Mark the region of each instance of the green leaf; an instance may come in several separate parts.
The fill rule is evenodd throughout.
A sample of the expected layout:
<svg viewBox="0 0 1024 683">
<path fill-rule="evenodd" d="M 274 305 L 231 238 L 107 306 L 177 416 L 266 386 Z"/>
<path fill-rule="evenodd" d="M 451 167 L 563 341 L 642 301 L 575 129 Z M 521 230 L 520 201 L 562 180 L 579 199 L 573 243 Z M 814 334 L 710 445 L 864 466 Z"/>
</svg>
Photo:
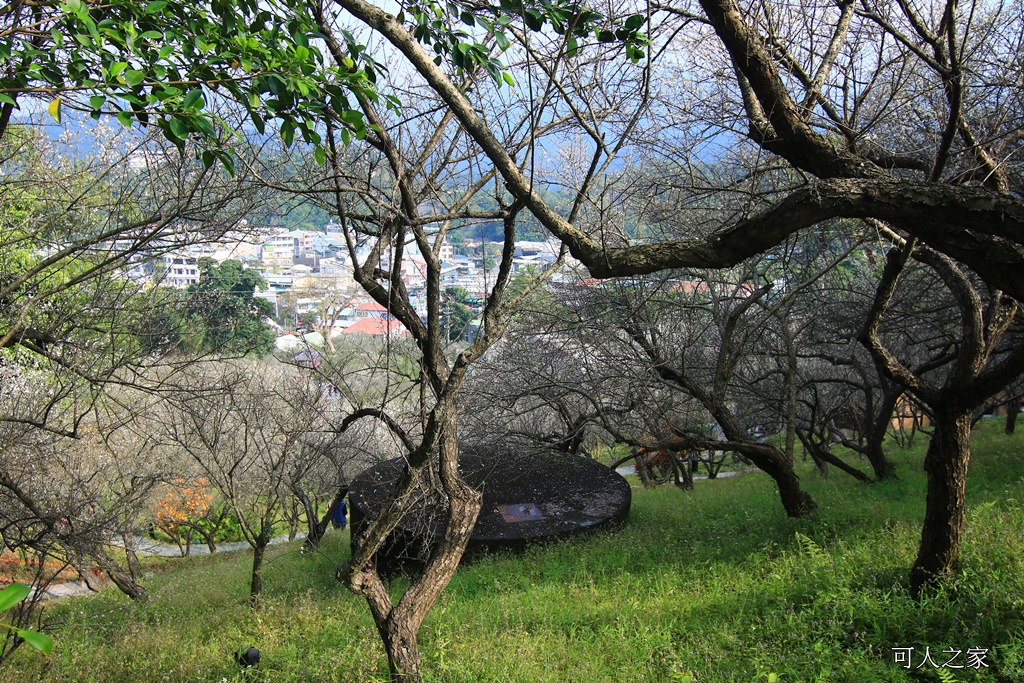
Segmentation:
<svg viewBox="0 0 1024 683">
<path fill-rule="evenodd" d="M 506 83 L 511 87 L 515 87 L 515 82 L 511 74 L 507 72 L 503 72 L 502 77 L 505 83 Z"/>
<path fill-rule="evenodd" d="M 177 139 L 183 140 L 188 136 L 189 132 L 187 124 L 181 119 L 177 117 L 172 117 L 169 121 L 170 130 Z"/>
<path fill-rule="evenodd" d="M 182 105 L 184 109 L 202 109 L 205 104 L 205 101 L 200 102 L 203 97 L 203 92 L 201 88 L 194 88 L 188 92 L 184 98 Z M 199 106 L 196 107 L 197 102 L 199 102 Z"/>
<path fill-rule="evenodd" d="M 153 14 L 162 11 L 168 4 L 167 0 L 154 0 L 146 4 L 145 11 L 146 14 Z"/>
<path fill-rule="evenodd" d="M 529 10 L 523 16 L 526 24 L 532 31 L 540 31 L 544 25 L 545 19 L 544 15 L 535 10 Z"/>
<path fill-rule="evenodd" d="M 100 110 L 106 102 L 106 97 L 102 95 L 97 95 L 89 98 L 89 102 L 91 107 L 95 110 Z"/>
<path fill-rule="evenodd" d="M 213 125 L 206 117 L 200 114 L 193 117 L 192 121 L 193 123 L 193 128 L 198 130 L 202 134 L 210 138 L 215 137 L 216 131 Z"/>
<path fill-rule="evenodd" d="M 130 69 L 125 72 L 124 76 L 125 82 L 128 86 L 133 87 L 142 83 L 145 79 L 145 75 L 143 72 L 136 70 Z"/>
<path fill-rule="evenodd" d="M 128 62 L 117 62 L 109 67 L 108 72 L 108 77 L 112 79 L 115 78 L 125 70 L 128 66 Z"/>
<path fill-rule="evenodd" d="M 233 158 L 230 151 L 223 151 L 217 155 L 218 157 L 225 168 L 225 170 L 230 176 L 234 176 L 235 172 L 235 168 Z"/>
<path fill-rule="evenodd" d="M 294 125 L 293 121 L 289 119 L 285 119 L 280 126 L 280 132 L 282 140 L 286 146 L 290 147 L 294 139 Z"/>
<path fill-rule="evenodd" d="M 27 585 L 19 583 L 12 583 L 0 592 L 0 612 L 6 611 L 21 602 L 30 595 L 31 589 Z"/>
<path fill-rule="evenodd" d="M 627 18 L 624 24 L 624 28 L 632 32 L 640 28 L 644 22 L 644 16 L 636 14 Z"/>
<path fill-rule="evenodd" d="M 51 638 L 45 634 L 33 631 L 20 629 L 15 629 L 19 636 L 31 647 L 36 650 L 45 654 L 50 654 L 53 649 L 53 642 Z"/>
<path fill-rule="evenodd" d="M 326 162 L 326 154 L 322 146 L 317 146 L 314 153 L 316 163 L 322 167 Z"/>
<path fill-rule="evenodd" d="M 48 111 L 50 115 L 57 123 L 61 123 L 62 105 L 60 97 L 52 100 L 48 107 Z"/>
<path fill-rule="evenodd" d="M 251 114 L 251 118 L 255 127 L 260 134 L 265 134 L 265 123 L 263 117 L 254 111 Z"/>
<path fill-rule="evenodd" d="M 0 93 L 0 102 L 17 106 L 15 99 L 10 96 L 6 94 Z"/>
<path fill-rule="evenodd" d="M 362 112 L 354 109 L 351 109 L 341 112 L 340 117 L 343 121 L 355 127 L 359 127 L 364 125 Z"/>
<path fill-rule="evenodd" d="M 501 50 L 506 50 L 510 47 L 510 42 L 505 34 L 501 31 L 496 31 L 494 35 L 496 41 L 498 45 Z"/>
</svg>

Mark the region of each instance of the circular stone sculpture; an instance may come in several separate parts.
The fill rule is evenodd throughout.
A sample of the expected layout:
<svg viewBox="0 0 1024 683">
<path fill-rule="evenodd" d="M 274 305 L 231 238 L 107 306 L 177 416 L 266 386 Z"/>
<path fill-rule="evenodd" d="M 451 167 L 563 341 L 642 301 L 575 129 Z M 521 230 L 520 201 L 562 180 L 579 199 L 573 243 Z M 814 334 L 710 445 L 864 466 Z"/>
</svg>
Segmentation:
<svg viewBox="0 0 1024 683">
<path fill-rule="evenodd" d="M 591 459 L 563 454 L 535 455 L 502 454 L 465 454 L 460 459 L 460 472 L 468 484 L 483 492 L 482 507 L 467 549 L 468 557 L 487 550 L 518 548 L 532 541 L 556 539 L 626 521 L 631 503 L 630 485 L 617 472 Z M 421 561 L 425 556 L 424 540 L 440 538 L 447 512 L 436 503 L 419 504 L 407 517 L 377 557 L 378 568 L 386 569 L 406 561 Z M 353 538 L 387 505 L 404 466 L 403 458 L 396 458 L 378 464 L 356 477 L 349 486 Z"/>
</svg>

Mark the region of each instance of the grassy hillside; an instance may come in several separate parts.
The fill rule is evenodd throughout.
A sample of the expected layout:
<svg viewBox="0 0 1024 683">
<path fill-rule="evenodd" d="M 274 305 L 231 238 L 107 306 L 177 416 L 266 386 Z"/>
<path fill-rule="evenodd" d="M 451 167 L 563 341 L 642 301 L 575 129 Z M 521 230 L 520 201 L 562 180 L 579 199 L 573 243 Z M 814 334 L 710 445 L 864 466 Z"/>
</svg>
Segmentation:
<svg viewBox="0 0 1024 683">
<path fill-rule="evenodd" d="M 809 466 L 801 470 L 804 483 L 822 507 L 815 519 L 786 519 L 770 481 L 761 473 L 697 484 L 697 491 L 636 490 L 630 519 L 624 530 L 530 551 L 522 555 L 489 558 L 461 570 L 424 626 L 422 648 L 430 681 L 461 681 L 847 681 L 851 683 L 948 680 L 1015 682 L 1024 678 L 1024 433 L 1007 438 L 993 421 L 977 433 L 969 481 L 969 516 L 961 574 L 945 591 L 917 603 L 909 597 L 905 579 L 914 556 L 924 500 L 923 447 L 893 452 L 901 479 L 865 486 L 840 473 L 821 481 Z M 44 620 L 58 647 L 49 659 L 24 650 L 0 675 L 4 681 L 191 682 L 255 681 L 294 682 L 386 680 L 386 664 L 364 604 L 334 581 L 335 567 L 347 554 L 347 534 L 332 533 L 322 555 L 301 554 L 298 544 L 273 549 L 264 576 L 268 598 L 258 612 L 247 608 L 248 554 L 185 559 L 149 580 L 152 602 L 137 606 L 113 591 L 49 608 Z M 920 665 L 926 646 L 939 666 L 961 649 L 953 664 L 966 664 L 968 648 L 987 648 L 986 669 L 905 669 L 895 663 L 892 647 L 914 647 L 913 667 Z M 232 661 L 234 650 L 252 644 L 264 652 L 259 669 L 242 673 Z"/>
</svg>

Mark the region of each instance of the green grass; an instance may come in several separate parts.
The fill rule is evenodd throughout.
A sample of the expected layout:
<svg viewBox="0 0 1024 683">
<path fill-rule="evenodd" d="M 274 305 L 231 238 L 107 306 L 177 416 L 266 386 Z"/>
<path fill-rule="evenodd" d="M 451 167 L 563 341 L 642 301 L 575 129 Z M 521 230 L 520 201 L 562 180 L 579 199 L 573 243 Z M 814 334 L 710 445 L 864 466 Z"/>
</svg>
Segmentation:
<svg viewBox="0 0 1024 683">
<path fill-rule="evenodd" d="M 909 596 L 905 580 L 915 552 L 924 505 L 923 438 L 910 451 L 893 451 L 900 480 L 865 486 L 836 471 L 827 481 L 802 465 L 802 481 L 821 506 L 814 519 L 787 520 L 770 481 L 760 473 L 698 483 L 695 492 L 635 489 L 631 517 L 624 530 L 533 549 L 517 556 L 492 556 L 460 570 L 422 629 L 421 644 L 427 680 L 440 682 L 547 681 L 760 681 L 776 673 L 781 681 L 940 681 L 936 668 L 905 669 L 895 665 L 892 647 L 915 647 L 914 667 L 927 646 L 940 665 L 949 658 L 944 649 L 988 648 L 988 669 L 942 669 L 959 681 L 1024 681 L 1024 462 L 1020 459 L 1024 435 L 1005 437 L 995 421 L 976 434 L 968 489 L 969 514 L 960 574 L 946 589 L 917 603 Z M 135 605 L 115 592 L 64 602 L 49 609 L 43 623 L 58 645 L 49 659 L 23 650 L 0 674 L 5 681 L 255 681 L 294 682 L 386 680 L 386 663 L 365 605 L 334 581 L 334 570 L 347 554 L 347 535 L 333 532 L 322 555 L 299 554 L 298 545 L 273 548 L 265 570 L 266 600 L 257 612 L 246 607 L 249 554 L 187 558 L 147 581 L 154 597 L 147 605 Z M 232 652 L 250 644 L 263 650 L 259 669 L 243 674 L 231 660 Z"/>
</svg>

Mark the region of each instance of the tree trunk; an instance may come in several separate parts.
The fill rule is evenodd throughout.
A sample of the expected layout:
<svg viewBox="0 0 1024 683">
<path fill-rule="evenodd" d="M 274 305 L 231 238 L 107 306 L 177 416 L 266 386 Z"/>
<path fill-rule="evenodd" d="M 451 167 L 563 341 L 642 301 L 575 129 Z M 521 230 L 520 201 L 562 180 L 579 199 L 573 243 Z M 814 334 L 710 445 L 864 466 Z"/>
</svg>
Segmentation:
<svg viewBox="0 0 1024 683">
<path fill-rule="evenodd" d="M 208 550 L 211 555 L 216 553 L 217 549 L 215 539 L 216 530 L 212 530 L 208 532 L 200 532 L 208 548 Z"/>
<path fill-rule="evenodd" d="M 301 490 L 296 493 L 303 505 L 307 519 L 307 528 L 306 545 L 311 548 L 316 548 L 324 536 L 333 516 L 348 494 L 348 487 L 340 487 L 323 517 L 319 518 L 309 497 Z"/>
<path fill-rule="evenodd" d="M 635 470 L 645 488 L 653 485 L 649 469 L 646 463 L 647 452 L 634 458 L 634 464 Z"/>
<path fill-rule="evenodd" d="M 785 448 L 786 458 L 793 462 L 796 438 L 798 404 L 798 390 L 797 383 L 798 363 L 796 347 L 785 320 L 781 322 L 785 331 L 788 361 L 786 377 L 787 387 L 787 414 Z"/>
<path fill-rule="evenodd" d="M 806 516 L 812 513 L 817 509 L 817 505 L 809 495 L 801 489 L 798 477 L 791 467 L 776 471 L 767 469 L 765 470 L 775 481 L 779 491 L 781 501 L 788 516 L 793 518 Z"/>
<path fill-rule="evenodd" d="M 812 440 L 812 437 L 803 430 L 797 430 L 797 434 L 804 448 L 805 456 L 810 456 L 818 470 L 820 476 L 824 479 L 828 477 L 828 465 L 819 455 L 819 450 Z"/>
<path fill-rule="evenodd" d="M 875 415 L 867 440 L 865 454 L 873 470 L 877 480 L 892 479 L 896 477 L 894 465 L 888 459 L 884 452 L 884 444 L 885 438 L 889 431 L 895 407 L 903 393 L 901 388 L 887 388 L 883 392 L 879 408 Z"/>
<path fill-rule="evenodd" d="M 122 538 L 130 576 L 132 580 L 136 582 L 142 579 L 143 572 L 138 557 L 135 550 L 135 542 L 132 532 L 122 533 Z"/>
<path fill-rule="evenodd" d="M 409 588 L 396 606 L 392 607 L 389 593 L 372 565 L 352 572 L 345 581 L 352 590 L 365 597 L 373 615 L 387 655 L 392 680 L 398 683 L 418 683 L 422 680 L 418 642 L 418 632 L 423 621 L 447 585 L 458 566 L 476 523 L 482 501 L 481 495 L 459 479 L 457 485 L 463 491 L 449 496 L 450 504 L 444 537 L 433 550 L 422 573 Z"/>
<path fill-rule="evenodd" d="M 420 626 L 456 571 L 476 523 L 483 497 L 462 481 L 458 482 L 464 489 L 459 496 L 451 496 L 448 522 L 444 538 L 434 551 L 419 581 L 407 591 L 388 621 L 389 644 L 385 640 L 385 645 L 393 679 L 405 683 L 417 683 L 421 680 L 418 644 L 418 634 Z"/>
<path fill-rule="evenodd" d="M 132 579 L 131 575 L 126 572 L 112 559 L 102 552 L 95 555 L 95 558 L 99 567 L 123 593 L 133 600 L 143 602 L 148 601 L 148 593 L 143 587 Z M 90 585 L 90 589 L 94 589 Z"/>
<path fill-rule="evenodd" d="M 689 465 L 689 458 L 680 459 L 677 452 L 669 450 L 668 455 L 670 459 L 672 467 L 672 473 L 675 486 L 687 491 L 692 491 L 694 487 L 693 475 Z"/>
<path fill-rule="evenodd" d="M 148 592 L 140 585 L 132 580 L 131 576 L 119 568 L 106 571 L 108 575 L 115 585 L 126 595 L 132 599 L 140 602 L 144 602 L 148 600 Z"/>
<path fill-rule="evenodd" d="M 827 476 L 827 465 L 829 464 L 863 482 L 868 483 L 872 482 L 871 478 L 863 472 L 830 453 L 827 447 L 821 446 L 820 442 L 816 441 L 813 435 L 801 433 L 800 437 L 802 442 L 821 472 L 823 478 Z"/>
<path fill-rule="evenodd" d="M 288 537 L 288 542 L 294 541 L 298 533 L 300 525 L 300 502 L 293 498 L 287 509 Z"/>
<path fill-rule="evenodd" d="M 1016 421 L 1021 407 L 1021 397 L 1016 398 L 1011 400 L 1006 405 L 1007 413 L 1005 427 L 1005 434 L 1014 434 Z"/>
<path fill-rule="evenodd" d="M 815 511 L 818 507 L 811 497 L 801 489 L 799 479 L 793 468 L 793 461 L 786 457 L 786 453 L 772 445 L 753 442 L 747 434 L 739 425 L 731 413 L 717 404 L 712 412 L 727 439 L 742 447 L 735 449 L 749 459 L 757 467 L 769 475 L 776 483 L 784 509 L 789 517 L 803 517 Z"/>
<path fill-rule="evenodd" d="M 254 604 L 257 603 L 262 592 L 262 566 L 267 545 L 269 539 L 260 536 L 256 540 L 254 547 L 251 582 L 250 587 L 250 602 Z"/>
<path fill-rule="evenodd" d="M 387 655 L 392 681 L 399 683 L 418 683 L 422 680 L 418 642 L 418 633 L 412 627 L 410 619 L 393 619 L 389 620 L 387 626 L 381 630 L 381 636 Z"/>
<path fill-rule="evenodd" d="M 923 464 L 927 477 L 927 493 L 926 510 L 918 555 L 910 575 L 911 595 L 918 596 L 926 588 L 939 582 L 955 569 L 959 555 L 965 515 L 965 495 L 966 477 L 970 455 L 970 432 L 971 410 L 935 409 L 933 434 Z"/>
</svg>

